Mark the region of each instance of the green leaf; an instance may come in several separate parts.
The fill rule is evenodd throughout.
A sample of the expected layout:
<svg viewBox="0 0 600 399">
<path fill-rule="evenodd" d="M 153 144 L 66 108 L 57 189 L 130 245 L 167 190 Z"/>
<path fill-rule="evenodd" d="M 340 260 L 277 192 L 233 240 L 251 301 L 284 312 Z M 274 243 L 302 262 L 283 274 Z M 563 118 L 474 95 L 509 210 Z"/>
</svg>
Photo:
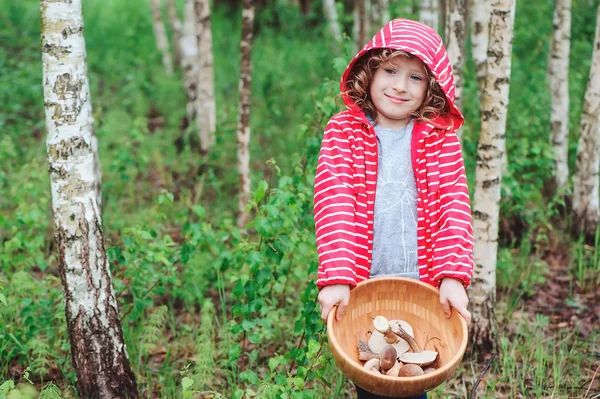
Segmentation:
<svg viewBox="0 0 600 399">
<path fill-rule="evenodd" d="M 6 394 L 11 390 L 15 388 L 14 382 L 12 380 L 8 380 L 6 381 L 0 385 L 0 392 Z"/>
<path fill-rule="evenodd" d="M 241 324 L 243 329 L 248 332 L 252 331 L 255 327 L 256 326 L 256 322 L 255 321 L 247 320 L 243 320 Z"/>
<path fill-rule="evenodd" d="M 204 219 L 205 215 L 205 208 L 200 205 L 195 205 L 191 207 L 191 210 L 197 215 L 200 220 Z"/>
<path fill-rule="evenodd" d="M 3 305 L 8 306 L 5 295 L 1 293 L 0 294 L 0 303 L 5 304 Z"/>
<path fill-rule="evenodd" d="M 249 370 L 245 370 L 239 374 L 240 379 L 243 381 L 248 382 L 252 384 L 257 384 L 259 383 L 259 379 L 257 375 L 253 371 Z"/>
<path fill-rule="evenodd" d="M 149 240 L 153 240 L 153 238 L 151 234 L 149 232 L 145 231 L 141 231 L 140 236 L 144 239 Z"/>
<path fill-rule="evenodd" d="M 321 348 L 321 347 L 320 343 L 314 340 L 310 340 L 309 343 L 308 347 L 307 356 L 309 359 L 314 358 Z"/>
<path fill-rule="evenodd" d="M 187 390 L 193 385 L 194 381 L 194 380 L 188 377 L 183 377 L 182 381 L 181 382 L 183 391 L 185 391 Z"/>
<path fill-rule="evenodd" d="M 268 184 L 266 181 L 262 180 L 259 183 L 257 188 L 254 194 L 254 198 L 253 198 L 256 203 L 259 203 L 265 196 L 268 188 Z"/>
</svg>

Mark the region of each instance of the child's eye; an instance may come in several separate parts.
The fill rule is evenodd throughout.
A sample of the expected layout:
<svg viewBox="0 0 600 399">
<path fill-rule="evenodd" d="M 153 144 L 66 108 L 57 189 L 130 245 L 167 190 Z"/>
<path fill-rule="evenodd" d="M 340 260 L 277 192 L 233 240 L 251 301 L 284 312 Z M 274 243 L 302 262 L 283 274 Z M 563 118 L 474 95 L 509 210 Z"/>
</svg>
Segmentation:
<svg viewBox="0 0 600 399">
<path fill-rule="evenodd" d="M 411 79 L 418 81 L 422 81 L 424 79 L 421 76 L 417 75 L 413 75 L 412 74 Z"/>
<path fill-rule="evenodd" d="M 385 68 L 384 71 L 389 74 L 393 74 L 395 73 L 394 69 L 390 68 Z"/>
</svg>

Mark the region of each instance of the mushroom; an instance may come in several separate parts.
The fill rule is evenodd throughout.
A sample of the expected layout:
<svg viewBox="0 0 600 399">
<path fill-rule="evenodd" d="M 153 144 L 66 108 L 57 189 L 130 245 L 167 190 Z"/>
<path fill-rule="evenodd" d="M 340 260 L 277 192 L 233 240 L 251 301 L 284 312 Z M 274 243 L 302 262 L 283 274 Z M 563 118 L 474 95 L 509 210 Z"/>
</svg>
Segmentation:
<svg viewBox="0 0 600 399">
<path fill-rule="evenodd" d="M 438 356 L 438 352 L 428 350 L 420 352 L 406 352 L 400 355 L 399 360 L 406 364 L 414 364 L 420 366 L 428 366 L 432 364 L 436 360 Z"/>
<path fill-rule="evenodd" d="M 404 365 L 405 364 L 400 361 L 396 361 L 393 367 L 389 369 L 386 373 L 386 375 L 391 376 L 397 377 L 399 374 L 399 372 Z"/>
<path fill-rule="evenodd" d="M 376 330 L 384 335 L 385 339 L 388 344 L 395 344 L 398 340 L 398 338 L 391 330 L 389 321 L 385 317 L 381 316 L 376 316 L 373 320 L 373 324 Z"/>
<path fill-rule="evenodd" d="M 391 345 L 386 345 L 380 353 L 380 366 L 382 373 L 385 373 L 394 366 L 397 361 L 397 352 L 395 348 Z"/>
<path fill-rule="evenodd" d="M 403 320 L 390 320 L 389 322 L 391 327 L 394 328 L 394 324 L 395 325 L 402 327 L 410 336 L 414 337 L 414 334 L 412 326 L 407 322 Z"/>
<path fill-rule="evenodd" d="M 379 358 L 374 358 L 369 360 L 364 364 L 364 368 L 369 371 L 378 374 L 380 374 L 380 362 Z"/>
<path fill-rule="evenodd" d="M 405 364 L 400 370 L 398 376 L 401 377 L 413 377 L 417 376 L 424 375 L 424 372 L 422 368 L 415 364 Z"/>
<path fill-rule="evenodd" d="M 428 374 L 432 373 L 436 371 L 436 369 L 432 367 L 429 367 L 424 370 L 424 374 Z"/>
<path fill-rule="evenodd" d="M 394 326 L 384 316 L 378 316 L 373 319 L 375 330 L 371 335 L 368 341 L 368 346 L 372 352 L 378 354 L 387 344 L 392 344 L 396 350 L 398 355 L 405 352 L 409 349 L 409 345 L 404 339 L 399 339 L 397 335 L 393 333 L 393 328 L 395 328 L 397 322 L 406 323 L 401 321 L 394 321 Z"/>
</svg>

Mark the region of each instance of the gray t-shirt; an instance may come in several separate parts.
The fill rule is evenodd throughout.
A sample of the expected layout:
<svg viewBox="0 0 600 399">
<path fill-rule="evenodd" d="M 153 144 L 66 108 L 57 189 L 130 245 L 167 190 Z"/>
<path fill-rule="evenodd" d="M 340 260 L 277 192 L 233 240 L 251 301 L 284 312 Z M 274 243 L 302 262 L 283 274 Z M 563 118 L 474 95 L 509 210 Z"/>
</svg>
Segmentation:
<svg viewBox="0 0 600 399">
<path fill-rule="evenodd" d="M 374 125 L 377 138 L 378 150 L 378 175 L 375 201 L 374 218 L 373 254 L 370 277 L 399 276 L 419 279 L 417 247 L 417 191 L 411 159 L 411 140 L 414 123 L 412 119 L 404 129 L 392 129 L 384 128 Z"/>
</svg>

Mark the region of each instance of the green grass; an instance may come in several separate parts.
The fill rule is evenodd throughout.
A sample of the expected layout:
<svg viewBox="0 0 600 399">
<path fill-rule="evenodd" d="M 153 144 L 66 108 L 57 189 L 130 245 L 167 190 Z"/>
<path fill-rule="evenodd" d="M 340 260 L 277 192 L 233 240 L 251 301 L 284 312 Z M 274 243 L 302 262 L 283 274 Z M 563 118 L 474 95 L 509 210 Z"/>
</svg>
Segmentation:
<svg viewBox="0 0 600 399">
<path fill-rule="evenodd" d="M 237 178 L 236 160 L 240 11 L 221 7 L 213 15 L 217 117 L 217 146 L 207 157 L 199 156 L 194 131 L 179 132 L 186 105 L 179 73 L 166 77 L 153 39 L 150 12 L 146 1 L 91 0 L 84 2 L 85 32 L 93 106 L 103 171 L 103 220 L 115 289 L 118 297 L 130 361 L 143 397 L 184 397 L 184 391 L 212 392 L 216 397 L 239 398 L 246 394 L 262 398 L 291 397 L 348 398 L 353 388 L 337 369 L 329 353 L 315 304 L 316 253 L 312 220 L 312 183 L 322 127 L 327 118 L 339 108 L 334 103 L 341 65 L 350 58 L 349 45 L 334 49 L 328 44 L 317 3 L 310 15 L 302 18 L 294 7 L 277 1 L 258 15 L 253 60 L 251 158 L 254 196 L 251 235 L 243 235 L 235 226 Z M 509 227 L 519 220 L 525 229 L 504 234 L 498 258 L 499 318 L 499 349 L 490 370 L 478 389 L 478 398 L 570 398 L 599 393 L 597 381 L 591 386 L 600 341 L 597 327 L 587 338 L 569 326 L 558 328 L 551 316 L 540 314 L 529 320 L 528 307 L 551 276 L 547 253 L 556 246 L 564 251 L 564 270 L 573 280 L 565 305 L 582 312 L 580 297 L 591 294 L 600 282 L 600 242 L 590 245 L 567 237 L 569 218 L 560 215 L 556 201 L 541 190 L 553 174 L 549 138 L 549 95 L 545 74 L 551 29 L 552 1 L 518 2 L 507 138 L 509 172 L 504 181 L 503 222 Z M 75 375 L 71 365 L 62 296 L 57 270 L 46 158 L 39 29 L 39 3 L 33 0 L 0 2 L 0 188 L 0 288 L 9 306 L 0 303 L 0 383 L 19 385 L 24 397 L 33 397 L 43 389 L 47 397 L 75 397 Z M 590 61 L 596 1 L 574 1 L 571 63 L 570 160 L 574 160 L 582 102 Z M 470 59 L 466 67 L 464 148 L 467 171 L 472 185 L 479 123 L 476 84 Z M 432 398 L 467 397 L 485 365 L 466 357 L 455 377 L 431 393 Z"/>
</svg>

